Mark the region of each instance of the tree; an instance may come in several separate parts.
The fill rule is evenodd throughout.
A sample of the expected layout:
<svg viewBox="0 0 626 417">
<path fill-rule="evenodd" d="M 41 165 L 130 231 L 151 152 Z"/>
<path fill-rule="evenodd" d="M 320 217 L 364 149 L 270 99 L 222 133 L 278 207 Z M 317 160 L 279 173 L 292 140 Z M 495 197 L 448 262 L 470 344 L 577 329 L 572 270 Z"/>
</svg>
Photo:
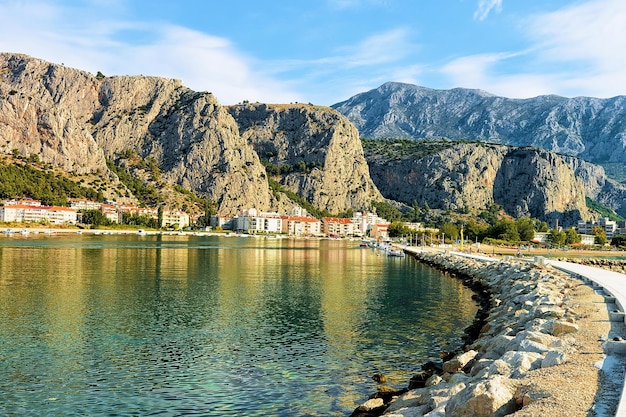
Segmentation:
<svg viewBox="0 0 626 417">
<path fill-rule="evenodd" d="M 565 242 L 566 240 L 566 236 L 565 232 L 556 230 L 557 229 L 553 229 L 548 236 L 548 242 L 556 246 L 561 246 L 566 243 Z"/>
<path fill-rule="evenodd" d="M 112 224 L 111 220 L 106 217 L 100 210 L 92 209 L 87 209 L 79 211 L 82 213 L 82 224 L 89 224 L 97 227 L 102 225 L 106 226 Z"/>
<path fill-rule="evenodd" d="M 574 228 L 569 228 L 565 230 L 566 239 L 565 237 L 565 244 L 570 245 L 578 243 L 580 243 L 582 239 L 580 235 L 578 234 Z"/>
<path fill-rule="evenodd" d="M 519 235 L 520 240 L 525 241 L 533 241 L 535 233 L 535 229 L 533 225 L 533 221 L 527 217 L 519 217 L 515 222 L 516 227 Z"/>
<path fill-rule="evenodd" d="M 504 240 L 510 242 L 519 242 L 520 238 L 515 222 L 511 220 L 501 219 L 503 220 L 498 220 L 495 224 L 488 229 L 487 234 L 490 237 L 497 239 Z"/>
<path fill-rule="evenodd" d="M 390 237 L 400 237 L 402 236 L 411 234 L 412 231 L 402 222 L 397 221 L 391 223 L 388 228 L 388 232 Z"/>
<path fill-rule="evenodd" d="M 610 244 L 621 248 L 626 247 L 626 235 L 617 235 L 613 237 Z"/>
<path fill-rule="evenodd" d="M 603 227 L 599 226 L 597 226 L 592 229 L 592 233 L 595 237 L 595 242 L 596 244 L 603 245 L 607 243 L 606 233 Z"/>
<path fill-rule="evenodd" d="M 447 237 L 454 241 L 454 240 L 458 239 L 459 235 L 459 231 L 456 225 L 448 222 L 446 222 L 441 226 L 440 231 L 441 232 Z"/>
<path fill-rule="evenodd" d="M 473 220 L 470 220 L 465 226 L 464 230 L 465 238 L 471 241 L 482 240 L 486 234 L 488 227 L 484 226 Z"/>
<path fill-rule="evenodd" d="M 386 202 L 380 202 L 372 201 L 372 205 L 376 210 L 377 215 L 391 222 L 395 221 L 400 220 L 401 216 L 401 212 L 396 208 L 390 204 Z"/>
</svg>

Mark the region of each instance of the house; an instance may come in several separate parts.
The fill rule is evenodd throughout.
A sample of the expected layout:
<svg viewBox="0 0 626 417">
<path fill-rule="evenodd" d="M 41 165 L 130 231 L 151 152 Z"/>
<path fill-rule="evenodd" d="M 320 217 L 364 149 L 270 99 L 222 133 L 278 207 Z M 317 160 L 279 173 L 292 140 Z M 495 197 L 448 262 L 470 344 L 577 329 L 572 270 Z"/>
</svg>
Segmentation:
<svg viewBox="0 0 626 417">
<path fill-rule="evenodd" d="M 190 216 L 186 213 L 182 211 L 178 210 L 163 210 L 162 216 L 161 227 L 176 227 L 179 229 L 184 229 L 190 225 Z"/>
<path fill-rule="evenodd" d="M 302 216 L 288 215 L 286 216 L 281 216 L 282 222 L 282 233 L 283 233 L 295 236 L 318 236 L 322 235 L 322 223 L 317 218 Z"/>
<path fill-rule="evenodd" d="M 324 217 L 322 220 L 322 231 L 326 236 L 333 237 L 340 237 L 353 236 L 354 234 L 355 226 L 351 219 L 343 218 L 336 218 Z"/>
<path fill-rule="evenodd" d="M 383 223 L 381 224 L 376 224 L 371 226 L 370 231 L 370 237 L 375 238 L 387 239 L 389 236 L 388 230 L 389 224 L 387 223 Z"/>
<path fill-rule="evenodd" d="M 270 212 L 272 213 L 260 213 L 255 209 L 249 209 L 242 212 L 242 215 L 236 218 L 235 230 L 240 232 L 249 233 L 280 233 L 282 230 L 282 220 L 278 213 Z"/>
<path fill-rule="evenodd" d="M 13 204 L 0 207 L 0 221 L 7 222 L 37 222 L 41 223 L 48 222 L 52 224 L 76 224 L 77 220 L 77 212 L 71 208 L 56 206 L 49 206 L 35 205 L 35 206 L 20 204 Z"/>
</svg>

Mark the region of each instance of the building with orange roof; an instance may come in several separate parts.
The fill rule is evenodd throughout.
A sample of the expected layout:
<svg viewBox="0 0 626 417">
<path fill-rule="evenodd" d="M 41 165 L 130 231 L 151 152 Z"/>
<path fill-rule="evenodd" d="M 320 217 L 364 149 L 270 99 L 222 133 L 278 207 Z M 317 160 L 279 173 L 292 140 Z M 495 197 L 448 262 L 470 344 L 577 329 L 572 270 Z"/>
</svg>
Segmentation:
<svg viewBox="0 0 626 417">
<path fill-rule="evenodd" d="M 322 231 L 326 236 L 335 237 L 341 237 L 352 236 L 354 235 L 355 225 L 350 219 L 346 218 L 339 218 L 323 217 L 322 220 Z"/>
<path fill-rule="evenodd" d="M 314 217 L 300 216 L 292 216 L 288 215 L 286 216 L 281 216 L 282 222 L 282 233 L 283 233 L 295 236 L 322 236 L 322 224 L 320 220 Z"/>
<path fill-rule="evenodd" d="M 39 223 L 48 222 L 52 224 L 76 224 L 77 220 L 77 212 L 67 207 L 53 206 L 49 206 L 17 204 L 13 204 L 0 207 L 0 221 L 5 222 L 37 222 Z"/>
</svg>

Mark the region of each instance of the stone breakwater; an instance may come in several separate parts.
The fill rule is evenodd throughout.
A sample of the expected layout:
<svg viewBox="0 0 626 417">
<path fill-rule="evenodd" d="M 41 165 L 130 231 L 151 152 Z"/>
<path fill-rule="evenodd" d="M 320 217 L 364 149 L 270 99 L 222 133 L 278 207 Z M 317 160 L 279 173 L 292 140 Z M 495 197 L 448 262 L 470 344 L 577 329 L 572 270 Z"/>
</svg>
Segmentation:
<svg viewBox="0 0 626 417">
<path fill-rule="evenodd" d="M 588 266 L 610 270 L 614 272 L 622 273 L 626 274 L 626 260 L 613 259 L 593 258 L 555 258 L 559 261 L 574 263 Z"/>
<path fill-rule="evenodd" d="M 425 252 L 414 254 L 421 261 L 461 276 L 473 286 L 486 289 L 491 300 L 486 319 L 476 339 L 468 342 L 463 352 L 459 352 L 439 365 L 430 363 L 422 366 L 422 373 L 412 378 L 408 389 L 392 394 L 376 393 L 353 412 L 352 416 L 425 416 L 429 417 L 452 416 L 501 416 L 512 414 L 547 395 L 538 391 L 533 391 L 525 381 L 525 376 L 533 370 L 558 366 L 568 361 L 568 354 L 576 350 L 576 341 L 572 334 L 578 331 L 577 313 L 565 305 L 572 288 L 572 279 L 547 267 L 543 268 L 519 261 L 501 262 L 483 262 L 450 254 Z"/>
</svg>

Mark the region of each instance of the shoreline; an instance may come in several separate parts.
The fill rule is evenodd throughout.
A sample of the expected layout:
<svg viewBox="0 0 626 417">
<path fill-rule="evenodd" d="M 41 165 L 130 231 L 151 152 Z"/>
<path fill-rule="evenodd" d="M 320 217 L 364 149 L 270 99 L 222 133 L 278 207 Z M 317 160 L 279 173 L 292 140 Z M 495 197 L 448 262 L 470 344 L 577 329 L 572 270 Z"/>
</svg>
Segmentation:
<svg viewBox="0 0 626 417">
<path fill-rule="evenodd" d="M 487 287 L 490 294 L 491 308 L 479 334 L 465 346 L 465 351 L 445 360 L 441 371 L 430 374 L 422 386 L 410 385 L 406 391 L 386 395 L 385 399 L 372 395 L 370 399 L 355 409 L 353 416 L 387 415 L 391 416 L 498 415 L 532 416 L 555 415 L 582 416 L 594 415 L 596 407 L 608 410 L 617 406 L 615 399 L 600 390 L 600 378 L 604 375 L 595 365 L 606 358 L 599 339 L 608 337 L 610 330 L 607 305 L 604 298 L 583 282 L 548 266 L 533 265 L 518 258 L 483 262 L 439 252 L 424 252 L 408 248 L 404 249 L 419 261 L 430 264 L 444 271 L 450 271 L 465 283 L 479 282 Z M 564 374 L 571 374 L 567 384 L 563 384 Z"/>
</svg>

